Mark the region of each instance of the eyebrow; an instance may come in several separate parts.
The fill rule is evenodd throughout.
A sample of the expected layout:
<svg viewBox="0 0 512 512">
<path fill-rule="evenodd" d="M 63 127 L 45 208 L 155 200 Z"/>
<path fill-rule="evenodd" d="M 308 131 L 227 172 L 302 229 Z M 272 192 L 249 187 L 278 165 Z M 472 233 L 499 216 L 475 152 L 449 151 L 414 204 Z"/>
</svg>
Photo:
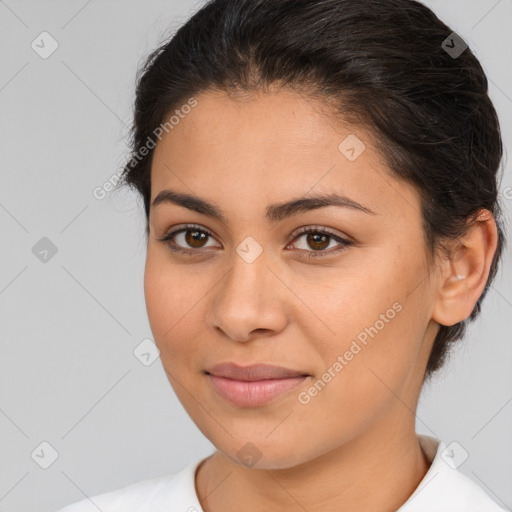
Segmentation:
<svg viewBox="0 0 512 512">
<path fill-rule="evenodd" d="M 266 210 L 266 217 L 271 222 L 277 222 L 296 214 L 329 206 L 346 207 L 372 215 L 377 215 L 374 211 L 345 196 L 333 193 L 331 194 L 304 197 L 281 203 L 276 203 L 268 206 Z M 150 208 L 154 208 L 161 204 L 169 203 L 184 207 L 188 209 L 209 217 L 214 218 L 222 222 L 226 223 L 226 215 L 218 206 L 213 203 L 194 195 L 178 192 L 171 190 L 161 190 L 154 199 Z"/>
</svg>

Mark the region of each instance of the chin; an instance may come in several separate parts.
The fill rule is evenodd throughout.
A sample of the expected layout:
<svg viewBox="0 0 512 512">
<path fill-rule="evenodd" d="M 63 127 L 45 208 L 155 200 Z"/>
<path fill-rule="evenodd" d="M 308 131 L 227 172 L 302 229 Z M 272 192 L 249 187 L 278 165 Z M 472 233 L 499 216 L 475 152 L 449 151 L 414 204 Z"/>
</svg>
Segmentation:
<svg viewBox="0 0 512 512">
<path fill-rule="evenodd" d="M 301 464 L 308 461 L 312 455 L 297 450 L 297 444 L 290 440 L 284 443 L 278 438 L 273 440 L 263 437 L 261 438 L 256 438 L 251 441 L 241 441 L 235 442 L 231 439 L 228 446 L 216 446 L 217 450 L 226 458 L 238 466 L 250 469 L 263 469 L 267 470 L 276 469 L 287 469 Z"/>
</svg>

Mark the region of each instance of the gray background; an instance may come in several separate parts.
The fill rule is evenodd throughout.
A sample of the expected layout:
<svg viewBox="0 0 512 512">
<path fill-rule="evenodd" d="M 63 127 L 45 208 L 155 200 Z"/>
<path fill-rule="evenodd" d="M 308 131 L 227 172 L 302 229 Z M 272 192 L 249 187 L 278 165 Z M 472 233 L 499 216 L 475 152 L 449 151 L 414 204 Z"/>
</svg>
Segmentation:
<svg viewBox="0 0 512 512">
<path fill-rule="evenodd" d="M 148 54 L 168 31 L 178 28 L 201 3 L 182 1 L 26 1 L 0 0 L 0 124 L 1 176 L 0 201 L 1 252 L 0 279 L 0 511 L 51 511 L 85 497 L 180 469 L 184 464 L 211 453 L 213 446 L 189 419 L 170 387 L 159 359 L 147 367 L 132 353 L 143 340 L 151 337 L 143 296 L 144 230 L 142 206 L 130 191 L 111 193 L 100 201 L 92 193 L 118 171 L 126 154 L 136 70 L 141 58 Z M 512 272 L 510 255 L 506 253 L 501 271 L 483 306 L 483 313 L 433 384 L 423 391 L 417 417 L 417 431 L 460 444 L 470 455 L 459 469 L 476 481 L 503 506 L 512 507 L 512 343 Z M 482 62 L 490 81 L 490 94 L 499 113 L 506 146 L 512 135 L 512 0 L 431 0 L 426 3 L 467 42 Z M 45 60 L 30 45 L 44 30 L 50 33 L 60 46 Z M 508 220 L 512 206 L 512 172 L 507 162 L 501 187 Z M 31 249 L 45 236 L 58 248 L 42 262 Z M 59 457 L 45 470 L 39 465 L 51 462 L 51 452 L 43 441 L 54 447 Z"/>
</svg>

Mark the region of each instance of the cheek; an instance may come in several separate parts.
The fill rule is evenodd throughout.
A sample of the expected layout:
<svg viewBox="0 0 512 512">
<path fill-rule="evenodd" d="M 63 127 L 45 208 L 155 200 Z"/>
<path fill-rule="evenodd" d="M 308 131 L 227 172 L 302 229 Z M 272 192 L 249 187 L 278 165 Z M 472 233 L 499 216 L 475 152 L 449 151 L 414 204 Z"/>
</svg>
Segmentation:
<svg viewBox="0 0 512 512">
<path fill-rule="evenodd" d="M 342 437 L 345 442 L 364 431 L 396 407 L 405 407 L 410 403 L 408 379 L 417 360 L 418 347 L 410 337 L 408 321 L 404 316 L 406 308 L 389 314 L 389 324 L 379 319 L 375 322 L 374 311 L 381 312 L 380 308 L 368 311 L 357 320 L 353 318 L 346 322 L 340 321 L 340 329 L 337 343 L 323 349 L 324 373 L 315 376 L 315 380 L 302 396 L 298 411 L 302 411 L 304 418 L 314 418 L 314 424 L 325 429 L 324 439 L 330 439 L 335 445 Z M 349 327 L 342 331 L 341 325 L 349 323 Z M 310 403 L 304 404 L 307 399 Z"/>
<path fill-rule="evenodd" d="M 176 344 L 174 340 L 184 339 L 183 329 L 190 325 L 189 319 L 193 317 L 193 308 L 191 302 L 190 292 L 187 294 L 187 282 L 191 283 L 184 274 L 168 263 L 159 251 L 148 249 L 144 277 L 144 292 L 148 318 L 155 341 L 163 356 Z"/>
<path fill-rule="evenodd" d="M 421 341 L 425 328 L 422 307 L 423 301 L 419 287 L 414 293 L 410 293 L 413 275 L 420 275 L 421 269 L 386 266 L 386 271 L 379 271 L 377 266 L 363 276 L 351 276 L 350 280 L 340 280 L 331 288 L 330 296 L 323 299 L 322 318 L 333 332 L 320 336 L 310 331 L 310 339 L 316 339 L 317 350 L 321 355 L 326 372 L 336 375 L 326 387 L 331 391 L 317 393 L 327 400 L 334 400 L 347 405 L 348 409 L 364 416 L 365 411 L 375 410 L 394 399 L 394 392 L 399 392 L 420 360 Z M 324 374 L 322 380 L 329 380 L 331 376 Z"/>
<path fill-rule="evenodd" d="M 157 258 L 152 256 L 148 249 L 144 277 L 144 290 L 147 313 L 152 330 L 156 338 L 160 338 L 165 331 L 171 327 L 172 323 L 173 310 L 172 306 L 174 302 L 173 298 L 174 290 L 170 278 L 163 265 L 159 264 Z"/>
<path fill-rule="evenodd" d="M 169 260 L 169 256 L 157 247 L 149 247 L 147 255 L 144 276 L 144 289 L 147 315 L 155 343 L 160 351 L 160 356 L 165 369 L 184 378 L 189 371 L 201 360 L 201 349 L 205 336 L 205 327 L 204 310 L 205 298 L 215 283 L 215 279 L 209 280 L 203 271 L 182 265 L 173 264 Z M 185 361 L 190 362 L 188 366 L 182 363 Z"/>
</svg>

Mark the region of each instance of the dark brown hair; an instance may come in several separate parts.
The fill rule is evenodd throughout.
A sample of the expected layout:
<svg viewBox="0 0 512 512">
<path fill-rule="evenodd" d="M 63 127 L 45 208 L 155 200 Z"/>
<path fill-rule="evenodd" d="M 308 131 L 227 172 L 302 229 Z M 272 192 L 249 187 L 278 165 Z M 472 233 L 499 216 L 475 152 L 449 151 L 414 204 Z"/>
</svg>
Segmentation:
<svg viewBox="0 0 512 512">
<path fill-rule="evenodd" d="M 394 177 L 414 185 L 421 194 L 424 235 L 429 256 L 465 234 L 481 208 L 494 214 L 498 229 L 498 243 L 486 286 L 469 318 L 452 326 L 440 326 L 426 369 L 425 378 L 429 378 L 444 362 L 451 343 L 463 338 L 467 321 L 473 321 L 480 312 L 481 304 L 495 276 L 505 240 L 501 220 L 497 175 L 502 155 L 502 144 L 498 117 L 488 94 L 488 81 L 480 63 L 470 49 L 426 6 L 413 0 L 211 0 L 192 16 L 167 42 L 150 54 L 138 74 L 130 160 L 123 169 L 120 184 L 127 184 L 137 190 L 143 199 L 148 233 L 151 190 L 151 163 L 158 127 L 166 122 L 169 130 L 168 116 L 201 92 L 215 89 L 234 94 L 268 89 L 271 85 L 291 88 L 323 101 L 343 120 L 367 128 Z M 457 56 L 450 48 L 463 52 Z"/>
</svg>

